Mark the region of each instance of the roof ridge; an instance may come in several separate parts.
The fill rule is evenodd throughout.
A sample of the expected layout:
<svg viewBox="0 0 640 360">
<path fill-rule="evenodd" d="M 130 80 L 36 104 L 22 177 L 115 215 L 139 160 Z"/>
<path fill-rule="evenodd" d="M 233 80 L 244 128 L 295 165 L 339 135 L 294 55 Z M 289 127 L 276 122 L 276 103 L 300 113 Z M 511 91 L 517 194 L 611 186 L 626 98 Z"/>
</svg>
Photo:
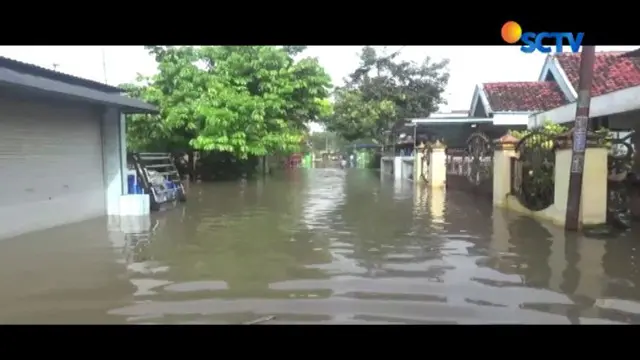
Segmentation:
<svg viewBox="0 0 640 360">
<path fill-rule="evenodd" d="M 548 80 L 542 80 L 538 81 L 512 81 L 492 82 L 487 82 L 481 84 L 483 85 L 492 84 L 514 84 L 512 85 L 519 84 L 554 84 L 558 85 L 556 81 Z"/>
<path fill-rule="evenodd" d="M 533 112 L 561 106 L 566 103 L 566 98 L 555 81 L 520 81 L 518 82 L 498 82 L 484 85 L 484 91 L 491 108 L 495 112 L 501 112 L 505 111 L 518 112 Z"/>
</svg>

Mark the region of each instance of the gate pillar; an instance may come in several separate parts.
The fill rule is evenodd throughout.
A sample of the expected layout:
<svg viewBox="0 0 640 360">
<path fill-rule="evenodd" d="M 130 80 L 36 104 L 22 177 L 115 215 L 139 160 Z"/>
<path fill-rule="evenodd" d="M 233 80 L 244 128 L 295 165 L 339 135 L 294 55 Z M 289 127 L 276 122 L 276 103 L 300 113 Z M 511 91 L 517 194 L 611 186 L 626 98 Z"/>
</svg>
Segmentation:
<svg viewBox="0 0 640 360">
<path fill-rule="evenodd" d="M 508 133 L 495 141 L 495 144 L 493 172 L 493 205 L 499 207 L 506 206 L 507 197 L 511 192 L 511 158 L 516 157 L 516 146 L 518 142 L 518 139 Z"/>
<path fill-rule="evenodd" d="M 446 155 L 445 151 L 446 147 L 444 144 L 437 140 L 431 147 L 429 163 L 428 175 L 427 180 L 430 187 L 435 188 L 440 188 L 445 187 L 446 183 Z"/>
<path fill-rule="evenodd" d="M 600 144 L 592 134 L 588 135 L 585 153 L 579 223 L 581 225 L 596 225 L 605 224 L 607 219 L 608 158 L 608 149 Z M 558 217 L 563 219 L 562 224 L 566 213 L 569 187 L 569 180 L 572 169 L 572 131 L 558 137 L 556 151 L 556 166 L 555 183 L 554 204 L 558 212 Z"/>
<path fill-rule="evenodd" d="M 416 151 L 414 151 L 414 170 L 413 179 L 416 184 L 424 181 L 425 177 L 425 172 L 426 170 L 424 165 L 425 149 L 425 145 L 426 144 L 422 143 L 416 147 Z"/>
<path fill-rule="evenodd" d="M 395 180 L 401 180 L 403 176 L 407 177 L 403 173 L 403 165 L 402 156 L 395 156 L 393 159 L 393 175 Z"/>
</svg>

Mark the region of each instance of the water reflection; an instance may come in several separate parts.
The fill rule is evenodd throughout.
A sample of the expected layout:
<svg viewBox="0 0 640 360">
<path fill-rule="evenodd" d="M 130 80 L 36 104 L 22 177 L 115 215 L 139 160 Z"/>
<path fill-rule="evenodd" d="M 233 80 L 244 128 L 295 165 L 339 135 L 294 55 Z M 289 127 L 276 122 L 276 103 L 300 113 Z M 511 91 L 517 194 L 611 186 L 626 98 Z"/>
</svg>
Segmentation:
<svg viewBox="0 0 640 360">
<path fill-rule="evenodd" d="M 108 219 L 102 218 L 83 222 L 69 227 L 60 227 L 0 241 L 0 323 L 118 323 L 121 319 L 105 316 L 112 309 L 132 304 L 134 288 L 128 280 L 128 275 L 120 250 L 124 242 L 123 238 L 109 237 L 112 233 L 108 231 Z M 116 250 L 111 244 L 121 246 Z"/>
<path fill-rule="evenodd" d="M 451 190 L 423 188 L 407 182 L 383 181 L 377 175 L 361 170 L 317 169 L 294 172 L 256 182 L 192 186 L 188 206 L 148 217 L 95 220 L 0 242 L 0 322 L 240 323 L 273 314 L 273 323 L 554 323 L 576 324 L 640 322 L 640 291 L 633 235 L 607 240 L 565 235 L 561 229 L 491 207 L 487 200 Z"/>
</svg>

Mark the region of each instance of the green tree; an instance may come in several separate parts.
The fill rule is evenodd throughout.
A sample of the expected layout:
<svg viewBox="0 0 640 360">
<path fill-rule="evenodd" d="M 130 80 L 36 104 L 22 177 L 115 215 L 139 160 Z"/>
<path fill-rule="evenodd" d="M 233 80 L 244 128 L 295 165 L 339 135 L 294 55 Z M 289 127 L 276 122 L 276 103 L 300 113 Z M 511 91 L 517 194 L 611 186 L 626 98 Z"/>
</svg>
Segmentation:
<svg viewBox="0 0 640 360">
<path fill-rule="evenodd" d="M 161 121 L 162 115 L 136 114 L 128 117 L 126 122 L 127 130 L 127 145 L 130 150 L 138 151 L 142 150 L 157 151 L 163 151 L 178 147 L 169 144 L 171 137 L 171 133 L 165 128 L 165 124 Z M 119 86 L 126 91 L 129 96 L 141 99 L 159 106 L 160 99 L 155 87 L 150 87 L 148 78 L 138 75 L 135 84 L 123 84 Z"/>
<path fill-rule="evenodd" d="M 334 115 L 323 119 L 328 130 L 336 132 L 349 141 L 365 138 L 370 138 L 383 142 L 385 131 L 399 120 L 418 117 L 427 117 L 439 107 L 444 101 L 442 94 L 448 82 L 449 75 L 447 70 L 448 60 L 433 62 L 428 56 L 421 64 L 397 59 L 398 52 L 388 55 L 378 54 L 374 48 L 367 46 L 362 49 L 359 66 L 345 81 L 345 86 L 336 89 L 334 96 Z"/>
<path fill-rule="evenodd" d="M 314 121 L 327 112 L 327 99 L 331 85 L 329 77 L 315 58 L 294 59 L 303 51 L 305 47 L 245 46 L 162 47 L 156 45 L 147 47 L 158 63 L 158 74 L 148 79 L 139 78 L 139 84 L 123 84 L 131 96 L 139 97 L 158 106 L 161 114 L 154 116 L 134 116 L 129 122 L 128 135 L 136 149 L 193 150 L 227 152 L 240 159 L 278 152 L 291 152 L 299 149 L 309 121 Z"/>
</svg>

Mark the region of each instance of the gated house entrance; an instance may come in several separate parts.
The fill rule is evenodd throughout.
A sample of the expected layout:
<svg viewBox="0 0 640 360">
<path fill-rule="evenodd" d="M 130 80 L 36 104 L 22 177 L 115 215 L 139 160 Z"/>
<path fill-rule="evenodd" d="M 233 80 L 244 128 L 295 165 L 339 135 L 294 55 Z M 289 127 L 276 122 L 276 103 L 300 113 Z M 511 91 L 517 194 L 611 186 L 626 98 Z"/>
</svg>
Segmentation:
<svg viewBox="0 0 640 360">
<path fill-rule="evenodd" d="M 493 154 L 494 152 L 493 143 L 489 136 L 482 132 L 474 132 L 468 137 L 465 148 L 448 148 L 446 154 L 447 184 L 447 188 L 465 190 L 484 195 L 491 200 L 493 188 Z"/>
<path fill-rule="evenodd" d="M 556 135 L 539 130 L 531 133 L 522 138 L 517 144 L 516 149 L 516 156 L 511 158 L 511 194 L 517 197 L 522 206 L 532 211 L 540 211 L 546 209 L 554 203 L 555 185 L 555 162 L 556 164 L 555 151 Z"/>
</svg>

